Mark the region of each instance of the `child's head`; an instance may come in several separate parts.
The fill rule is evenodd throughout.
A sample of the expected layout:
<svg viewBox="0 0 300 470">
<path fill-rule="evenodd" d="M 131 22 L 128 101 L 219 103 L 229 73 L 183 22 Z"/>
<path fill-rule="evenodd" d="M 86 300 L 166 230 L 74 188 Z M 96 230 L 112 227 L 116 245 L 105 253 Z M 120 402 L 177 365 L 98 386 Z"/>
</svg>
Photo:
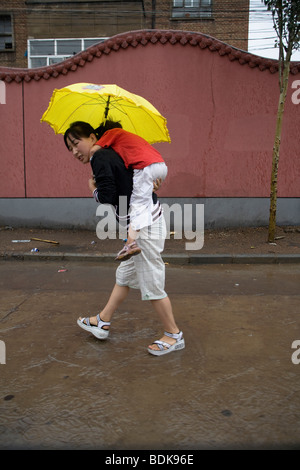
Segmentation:
<svg viewBox="0 0 300 470">
<path fill-rule="evenodd" d="M 65 144 L 69 151 L 72 151 L 74 157 L 78 159 L 85 164 L 89 162 L 91 149 L 98 139 L 95 131 L 91 125 L 85 122 L 78 121 L 71 124 L 71 126 L 67 130 L 64 135 L 64 140 Z"/>
<path fill-rule="evenodd" d="M 117 128 L 122 128 L 122 126 L 120 122 L 110 120 L 106 120 L 105 123 L 100 124 L 100 125 L 95 131 L 98 138 L 99 140 L 105 132 L 112 129 Z"/>
</svg>

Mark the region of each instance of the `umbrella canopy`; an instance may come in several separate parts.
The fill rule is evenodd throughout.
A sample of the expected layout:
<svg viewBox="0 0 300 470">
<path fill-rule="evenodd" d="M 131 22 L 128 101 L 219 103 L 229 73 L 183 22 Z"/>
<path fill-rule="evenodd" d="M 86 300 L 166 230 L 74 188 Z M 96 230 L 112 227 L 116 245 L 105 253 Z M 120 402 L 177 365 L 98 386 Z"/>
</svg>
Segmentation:
<svg viewBox="0 0 300 470">
<path fill-rule="evenodd" d="M 95 130 L 103 122 L 107 119 L 120 122 L 124 130 L 134 133 L 147 140 L 150 144 L 158 142 L 171 142 L 167 126 L 166 120 L 150 102 L 140 96 L 129 92 L 115 85 L 102 85 L 86 83 L 77 83 L 61 89 L 54 89 L 48 108 L 43 115 L 41 121 L 49 124 L 54 130 L 56 134 L 64 134 L 71 124 L 76 121 L 81 121 L 88 122 Z"/>
</svg>

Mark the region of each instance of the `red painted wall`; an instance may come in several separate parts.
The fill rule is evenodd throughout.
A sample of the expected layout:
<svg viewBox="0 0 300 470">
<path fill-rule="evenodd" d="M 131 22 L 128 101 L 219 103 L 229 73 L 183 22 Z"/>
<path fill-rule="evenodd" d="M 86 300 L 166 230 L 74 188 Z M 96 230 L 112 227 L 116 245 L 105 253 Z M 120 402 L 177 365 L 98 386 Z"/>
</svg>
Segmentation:
<svg viewBox="0 0 300 470">
<path fill-rule="evenodd" d="M 0 127 L 1 131 L 0 146 L 0 197 L 25 197 L 24 177 L 23 126 L 22 85 L 13 82 L 5 87 L 5 104 L 0 104 Z"/>
<path fill-rule="evenodd" d="M 91 197 L 87 185 L 90 169 L 77 162 L 65 148 L 62 136 L 58 135 L 45 123 L 40 123 L 41 116 L 47 108 L 53 90 L 77 82 L 114 83 L 149 100 L 167 119 L 172 143 L 156 144 L 168 163 L 169 175 L 160 192 L 161 197 L 269 197 L 271 166 L 279 92 L 275 61 L 257 58 L 202 35 L 183 32 L 142 32 L 119 35 L 75 57 L 70 61 L 49 68 L 28 70 L 0 68 L 0 78 L 6 83 L 6 104 L 0 104 L 0 156 L 1 160 L 0 197 Z M 283 124 L 278 181 L 278 197 L 300 197 L 300 160 L 299 149 L 300 105 L 292 103 L 292 83 L 300 78 L 300 64 L 295 64 L 291 74 Z"/>
</svg>

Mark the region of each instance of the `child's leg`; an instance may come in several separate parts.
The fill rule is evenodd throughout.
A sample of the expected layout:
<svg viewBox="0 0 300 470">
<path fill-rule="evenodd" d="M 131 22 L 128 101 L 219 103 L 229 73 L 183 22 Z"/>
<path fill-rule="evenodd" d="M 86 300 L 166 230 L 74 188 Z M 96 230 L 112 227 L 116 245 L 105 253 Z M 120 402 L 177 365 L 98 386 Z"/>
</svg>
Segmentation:
<svg viewBox="0 0 300 470">
<path fill-rule="evenodd" d="M 161 181 L 164 181 L 167 176 L 168 169 L 166 164 L 162 162 L 160 163 L 155 163 L 146 168 L 148 168 L 150 170 L 151 178 L 152 176 L 152 181 L 154 181 L 157 179 L 161 179 Z"/>
<path fill-rule="evenodd" d="M 128 231 L 128 233 L 127 242 L 125 243 L 129 244 L 135 241 L 138 237 L 139 231 L 141 230 L 134 230 L 130 224 Z"/>
<path fill-rule="evenodd" d="M 97 150 L 101 149 L 101 146 L 96 144 L 90 149 L 89 157 L 90 155 L 90 159 L 92 157 Z"/>
<path fill-rule="evenodd" d="M 152 213 L 151 215 L 152 204 L 153 182 L 159 179 L 163 182 L 167 175 L 167 166 L 163 163 L 155 163 L 140 170 L 134 170 L 132 195 L 130 201 L 130 216 L 132 235 L 136 237 L 134 231 L 138 231 L 144 227 L 151 225 L 152 221 Z"/>
<path fill-rule="evenodd" d="M 139 170 L 134 170 L 133 185 L 133 189 L 130 201 L 130 227 L 129 225 L 127 240 L 124 247 L 118 254 L 116 258 L 117 261 L 129 259 L 132 256 L 139 254 L 141 251 L 135 241 L 138 237 L 139 231 L 144 227 L 151 225 L 152 219 L 152 202 L 153 184 L 158 178 L 162 181 L 167 177 L 167 166 L 163 163 L 156 163 Z"/>
<path fill-rule="evenodd" d="M 139 206 L 144 207 L 152 201 L 153 185 L 155 181 L 160 180 L 160 184 L 164 181 L 167 175 L 167 167 L 165 163 L 157 163 L 148 166 L 146 172 L 145 169 L 141 170 L 134 170 L 133 187 L 132 195 L 131 197 L 130 206 Z M 138 233 L 141 229 L 135 230 L 132 223 L 130 225 L 128 232 L 128 243 L 132 243 L 138 237 Z"/>
</svg>

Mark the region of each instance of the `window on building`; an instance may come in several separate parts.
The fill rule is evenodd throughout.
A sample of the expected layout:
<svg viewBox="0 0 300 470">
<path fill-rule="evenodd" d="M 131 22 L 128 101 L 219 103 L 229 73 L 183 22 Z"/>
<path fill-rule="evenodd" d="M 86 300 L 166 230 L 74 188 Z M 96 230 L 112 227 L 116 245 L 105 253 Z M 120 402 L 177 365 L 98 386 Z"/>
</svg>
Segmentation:
<svg viewBox="0 0 300 470">
<path fill-rule="evenodd" d="M 172 18 L 190 19 L 189 18 L 212 18 L 212 0 L 173 0 Z"/>
<path fill-rule="evenodd" d="M 0 14 L 0 51 L 14 51 L 13 30 L 12 15 L 8 14 Z"/>
<path fill-rule="evenodd" d="M 62 61 L 82 51 L 91 46 L 107 39 L 102 37 L 98 38 L 74 38 L 52 39 L 28 39 L 28 68 L 34 68 L 51 65 Z"/>
</svg>

